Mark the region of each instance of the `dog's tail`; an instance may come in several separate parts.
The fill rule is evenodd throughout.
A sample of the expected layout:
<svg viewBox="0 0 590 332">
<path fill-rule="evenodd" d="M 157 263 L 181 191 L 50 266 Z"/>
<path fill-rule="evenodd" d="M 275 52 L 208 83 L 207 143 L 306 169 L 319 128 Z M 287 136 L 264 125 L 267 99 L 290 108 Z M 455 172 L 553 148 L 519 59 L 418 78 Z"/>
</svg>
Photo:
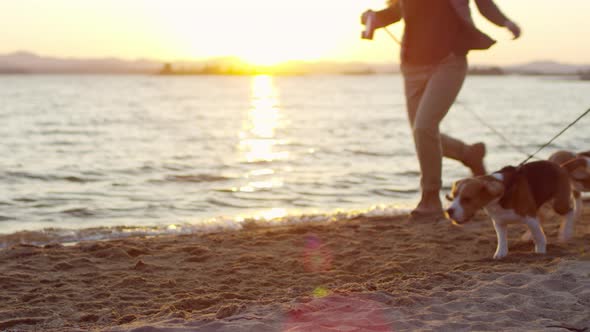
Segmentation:
<svg viewBox="0 0 590 332">
<path fill-rule="evenodd" d="M 553 153 L 548 159 L 548 160 L 558 164 L 561 165 L 572 160 L 576 158 L 576 154 L 572 152 L 563 150 L 559 150 L 559 151 Z"/>
<path fill-rule="evenodd" d="M 588 176 L 586 171 L 589 164 L 587 158 L 581 157 L 577 157 L 561 164 L 560 166 L 566 170 L 570 176 L 574 179 L 582 179 Z"/>
</svg>

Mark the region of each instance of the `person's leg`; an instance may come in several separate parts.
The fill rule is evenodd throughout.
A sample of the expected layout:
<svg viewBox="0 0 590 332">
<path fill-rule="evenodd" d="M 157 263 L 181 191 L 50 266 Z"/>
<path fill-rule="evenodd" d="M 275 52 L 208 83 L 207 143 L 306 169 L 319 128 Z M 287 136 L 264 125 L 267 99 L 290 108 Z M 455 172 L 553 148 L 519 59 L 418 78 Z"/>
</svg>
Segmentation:
<svg viewBox="0 0 590 332">
<path fill-rule="evenodd" d="M 440 123 L 457 97 L 465 78 L 467 65 L 465 57 L 451 56 L 443 61 L 434 69 L 422 96 L 416 112 L 413 129 L 414 139 L 422 176 L 421 182 L 422 192 L 422 198 L 415 211 L 426 213 L 435 213 L 442 210 L 439 194 L 441 186 L 443 145 L 439 129 Z M 459 158 L 464 150 L 463 144 L 448 137 L 445 140 L 445 149 L 448 154 Z"/>
<path fill-rule="evenodd" d="M 406 103 L 406 107 L 410 126 L 413 130 L 417 110 L 427 85 L 432 73 L 432 66 L 425 66 L 403 65 L 402 69 L 404 84 Z"/>
<path fill-rule="evenodd" d="M 430 66 L 402 65 L 402 71 L 403 75 L 408 118 L 412 131 L 414 128 L 416 114 L 432 73 L 434 67 Z M 418 215 L 428 215 L 431 211 L 426 211 L 420 208 L 420 206 L 425 204 L 432 195 L 431 193 L 426 193 L 422 187 L 422 196 L 417 208 L 411 212 L 411 217 L 421 217 Z M 437 214 L 438 210 L 433 213 Z"/>
<path fill-rule="evenodd" d="M 462 162 L 466 166 L 471 169 L 473 175 L 476 176 L 485 174 L 485 167 L 483 162 L 486 152 L 485 145 L 482 143 L 476 143 L 472 145 L 468 145 L 462 141 L 445 134 L 440 133 L 442 152 L 443 156 L 452 159 Z M 441 72 L 437 71 L 444 79 L 445 75 L 444 71 L 450 69 L 447 67 L 443 67 Z M 465 60 L 465 73 L 467 69 L 467 63 Z M 460 57 L 459 60 L 463 61 Z M 459 88 L 461 88 L 462 82 Z M 457 60 L 456 58 L 452 60 Z"/>
<path fill-rule="evenodd" d="M 485 145 L 481 142 L 470 145 L 452 137 L 441 133 L 440 136 L 443 156 L 452 159 L 459 161 L 469 168 L 474 176 L 486 175 L 486 172 L 484 162 L 486 151 Z"/>
</svg>

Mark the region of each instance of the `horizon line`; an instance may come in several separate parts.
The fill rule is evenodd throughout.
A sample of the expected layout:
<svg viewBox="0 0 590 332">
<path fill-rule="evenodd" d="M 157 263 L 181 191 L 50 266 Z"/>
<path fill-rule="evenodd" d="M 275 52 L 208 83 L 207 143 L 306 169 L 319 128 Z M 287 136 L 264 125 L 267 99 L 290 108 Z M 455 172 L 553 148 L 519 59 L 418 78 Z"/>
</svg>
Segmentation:
<svg viewBox="0 0 590 332">
<path fill-rule="evenodd" d="M 213 57 L 164 59 L 158 58 L 152 58 L 145 56 L 131 57 L 112 55 L 80 56 L 59 55 L 45 54 L 33 51 L 20 49 L 22 50 L 17 50 L 0 53 L 0 57 L 20 54 L 34 56 L 40 58 L 45 58 L 74 61 L 95 60 L 113 60 L 127 62 L 151 62 L 164 64 L 168 63 L 197 62 L 219 61 L 222 60 L 241 62 L 247 64 L 248 61 L 237 56 L 233 55 L 222 55 Z M 293 63 L 318 64 L 319 63 L 342 64 L 386 65 L 399 65 L 399 61 L 395 58 L 390 61 L 368 61 L 348 59 L 349 60 L 330 58 L 318 60 L 298 60 L 296 59 L 283 61 L 269 67 L 278 66 Z M 590 66 L 590 62 L 586 63 L 581 63 L 563 62 L 552 59 L 539 59 L 527 61 L 517 62 L 509 64 L 501 64 L 479 63 L 474 65 L 481 66 L 508 67 L 520 66 L 539 63 L 551 63 L 566 66 Z"/>
</svg>

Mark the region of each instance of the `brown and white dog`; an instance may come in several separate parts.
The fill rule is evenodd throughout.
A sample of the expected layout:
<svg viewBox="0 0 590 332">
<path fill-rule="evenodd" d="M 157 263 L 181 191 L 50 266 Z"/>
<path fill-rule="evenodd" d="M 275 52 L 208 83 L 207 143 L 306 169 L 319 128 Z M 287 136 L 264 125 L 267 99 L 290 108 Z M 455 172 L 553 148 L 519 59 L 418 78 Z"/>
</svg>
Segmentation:
<svg viewBox="0 0 590 332">
<path fill-rule="evenodd" d="M 551 201 L 553 210 L 564 218 L 560 227 L 559 236 L 560 241 L 566 241 L 573 236 L 574 211 L 570 205 L 572 193 L 570 181 L 569 169 L 549 161 L 535 161 L 516 167 L 508 166 L 490 175 L 482 176 L 460 180 L 454 183 L 449 199 L 453 201 L 446 211 L 450 219 L 459 224 L 469 221 L 479 209 L 484 208 L 488 214 L 492 218 L 498 241 L 494 259 L 500 259 L 508 255 L 507 230 L 507 225 L 511 223 L 522 223 L 528 226 L 535 244 L 535 252 L 541 254 L 546 253 L 546 238 L 539 217 L 540 206 Z"/>
<path fill-rule="evenodd" d="M 574 212 L 576 219 L 580 218 L 583 211 L 583 203 L 581 193 L 584 192 L 590 192 L 590 151 L 579 153 L 570 152 L 570 151 L 561 150 L 552 154 L 547 160 L 554 162 L 567 168 L 569 168 L 575 202 L 574 208 Z"/>
</svg>

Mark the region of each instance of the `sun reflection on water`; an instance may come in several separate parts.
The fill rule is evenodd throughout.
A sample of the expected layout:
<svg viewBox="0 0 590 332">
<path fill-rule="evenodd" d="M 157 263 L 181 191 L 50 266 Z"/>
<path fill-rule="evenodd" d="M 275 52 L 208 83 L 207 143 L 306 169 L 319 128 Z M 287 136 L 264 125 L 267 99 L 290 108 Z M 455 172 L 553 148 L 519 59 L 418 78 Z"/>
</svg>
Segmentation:
<svg viewBox="0 0 590 332">
<path fill-rule="evenodd" d="M 239 148 L 243 152 L 245 161 L 250 163 L 261 162 L 268 162 L 276 160 L 283 160 L 288 158 L 288 152 L 282 151 L 277 151 L 277 147 L 285 142 L 276 138 L 276 131 L 281 119 L 280 108 L 278 93 L 274 85 L 272 76 L 262 75 L 253 77 L 252 82 L 252 104 L 247 119 L 244 124 L 243 130 L 240 134 L 240 143 Z"/>
<path fill-rule="evenodd" d="M 285 208 L 270 208 L 272 209 L 262 210 L 250 215 L 237 216 L 236 219 L 238 222 L 242 222 L 248 219 L 252 219 L 258 221 L 272 222 L 273 220 L 276 221 L 287 216 L 289 214 Z"/>
<path fill-rule="evenodd" d="M 288 152 L 277 150 L 285 142 L 277 138 L 277 130 L 281 121 L 281 116 L 278 92 L 274 84 L 272 76 L 260 75 L 252 78 L 252 98 L 251 105 L 240 135 L 239 149 L 244 161 L 251 164 L 265 163 L 277 160 L 286 160 L 289 156 Z M 255 169 L 248 172 L 244 176 L 248 183 L 233 190 L 248 193 L 269 190 L 283 186 L 283 179 L 276 175 L 276 170 L 265 164 L 263 168 Z"/>
<path fill-rule="evenodd" d="M 252 77 L 251 88 L 251 106 L 248 112 L 240 133 L 239 149 L 242 161 L 248 164 L 248 171 L 243 174 L 244 184 L 231 190 L 255 196 L 257 192 L 271 192 L 275 189 L 284 187 L 284 180 L 280 173 L 287 171 L 291 168 L 281 163 L 281 169 L 277 169 L 273 161 L 284 161 L 289 159 L 289 152 L 281 149 L 286 141 L 278 136 L 277 131 L 285 123 L 280 105 L 279 94 L 272 76 L 264 75 Z M 237 220 L 242 221 L 248 218 L 260 221 L 268 221 L 277 220 L 287 216 L 287 210 L 279 207 L 270 207 L 251 213 L 247 216 L 239 216 Z"/>
</svg>

